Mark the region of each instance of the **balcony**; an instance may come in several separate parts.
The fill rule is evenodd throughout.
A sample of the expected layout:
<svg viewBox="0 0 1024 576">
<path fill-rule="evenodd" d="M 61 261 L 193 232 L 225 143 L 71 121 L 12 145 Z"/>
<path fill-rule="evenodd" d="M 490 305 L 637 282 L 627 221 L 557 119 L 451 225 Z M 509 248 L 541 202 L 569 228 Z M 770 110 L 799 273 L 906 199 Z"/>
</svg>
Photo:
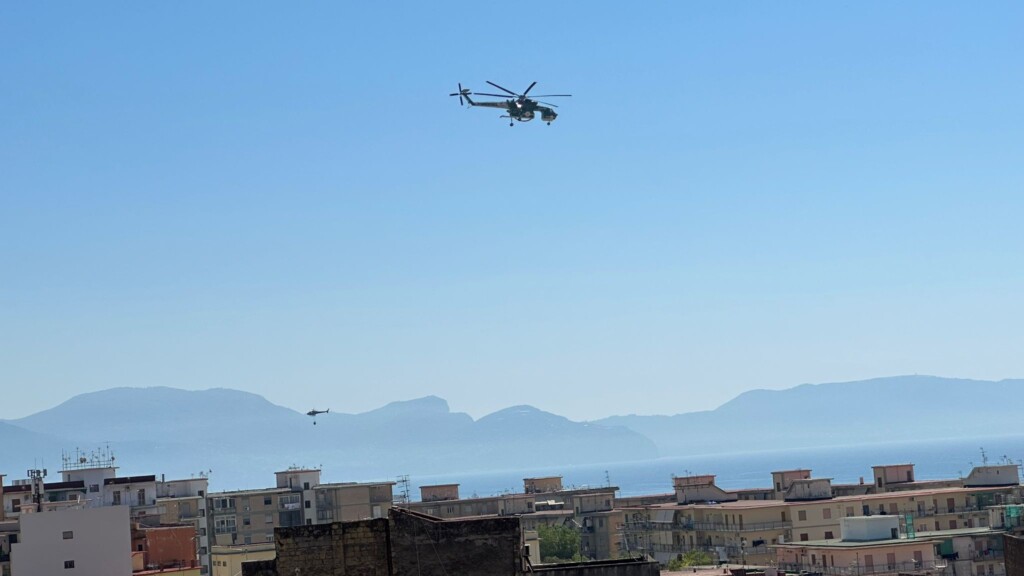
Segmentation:
<svg viewBox="0 0 1024 576">
<path fill-rule="evenodd" d="M 925 574 L 931 572 L 943 572 L 946 566 L 945 564 L 932 562 L 911 562 L 906 562 L 890 564 L 882 564 L 871 566 L 858 565 L 844 566 L 825 566 L 818 564 L 794 564 L 780 563 L 778 567 L 780 571 L 810 573 L 815 573 L 827 576 L 853 576 L 901 574 Z"/>
<path fill-rule="evenodd" d="M 280 509 L 289 511 L 301 509 L 301 502 L 280 502 Z"/>
<path fill-rule="evenodd" d="M 1004 550 L 989 549 L 989 550 L 978 551 L 973 557 L 972 560 L 976 562 L 992 561 L 997 560 L 1002 561 L 1004 557 Z"/>
<path fill-rule="evenodd" d="M 676 523 L 642 522 L 628 522 L 621 528 L 625 532 L 674 531 L 730 532 L 781 531 L 791 528 L 792 522 L 746 523 L 742 525 L 713 522 L 683 522 Z"/>
</svg>

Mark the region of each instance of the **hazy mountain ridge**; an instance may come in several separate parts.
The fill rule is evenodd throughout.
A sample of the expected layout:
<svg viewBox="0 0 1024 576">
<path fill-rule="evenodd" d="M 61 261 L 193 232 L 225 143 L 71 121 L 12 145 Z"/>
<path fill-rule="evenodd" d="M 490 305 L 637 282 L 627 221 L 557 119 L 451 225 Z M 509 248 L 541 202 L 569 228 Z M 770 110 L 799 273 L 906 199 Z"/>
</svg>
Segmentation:
<svg viewBox="0 0 1024 576">
<path fill-rule="evenodd" d="M 387 478 L 406 473 L 427 474 L 461 470 L 569 465 L 603 461 L 609 449 L 621 452 L 628 449 L 632 458 L 643 459 L 658 456 L 652 441 L 629 429 L 577 422 L 527 406 L 506 409 L 474 421 L 468 414 L 451 411 L 446 401 L 435 396 L 395 402 L 361 414 L 326 413 L 315 418 L 272 403 L 258 395 L 224 388 L 201 391 L 157 388 L 118 388 L 76 396 L 53 408 L 19 419 L 0 423 L 0 443 L 15 438 L 40 440 L 32 445 L 41 455 L 22 450 L 0 453 L 0 470 L 21 470 L 43 455 L 53 462 L 48 468 L 56 470 L 61 450 L 90 450 L 109 443 L 127 473 L 161 473 L 181 477 L 212 469 L 214 487 L 227 488 L 264 486 L 273 481 L 272 473 L 291 465 L 322 466 L 330 480 Z"/>
<path fill-rule="evenodd" d="M 652 439 L 663 455 L 682 455 L 724 451 L 746 451 L 782 446 L 796 448 L 832 445 L 1023 433 L 1024 423 L 1012 418 L 992 418 L 1000 412 L 1009 415 L 1024 407 L 1024 380 L 985 381 L 913 375 L 879 378 L 861 381 L 819 384 L 805 384 L 784 390 L 752 390 L 743 393 L 714 410 L 663 416 L 615 416 L 595 421 L 602 424 L 626 426 Z"/>
<path fill-rule="evenodd" d="M 445 400 L 435 396 L 395 402 L 361 414 L 333 412 L 313 418 L 270 402 L 259 395 L 223 388 L 195 392 L 170 388 L 118 388 L 76 396 L 55 407 L 18 420 L 0 421 L 0 470 L 13 478 L 32 465 L 58 469 L 61 450 L 92 449 L 109 442 L 126 473 L 162 473 L 180 478 L 212 469 L 213 489 L 265 486 L 273 481 L 272 473 L 291 465 L 323 466 L 325 478 L 332 481 L 394 478 L 400 474 L 430 474 L 480 470 L 540 468 L 700 454 L 833 445 L 1024 433 L 1024 424 L 1010 416 L 1024 407 L 1024 380 L 983 381 L 920 376 L 901 376 L 853 382 L 802 385 L 786 390 L 750 390 L 714 410 L 659 416 L 615 416 L 592 422 L 579 422 L 526 405 L 508 407 L 475 420 L 466 413 L 452 412 Z"/>
</svg>

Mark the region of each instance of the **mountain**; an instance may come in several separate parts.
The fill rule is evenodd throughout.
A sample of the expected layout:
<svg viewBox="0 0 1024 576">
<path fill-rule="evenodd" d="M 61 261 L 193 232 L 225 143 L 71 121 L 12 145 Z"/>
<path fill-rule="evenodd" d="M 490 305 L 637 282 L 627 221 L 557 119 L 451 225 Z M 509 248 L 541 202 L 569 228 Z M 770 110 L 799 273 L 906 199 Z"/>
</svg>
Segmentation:
<svg viewBox="0 0 1024 576">
<path fill-rule="evenodd" d="M 433 396 L 397 402 L 361 414 L 329 413 L 312 418 L 249 393 L 223 388 L 199 391 L 164 388 L 118 388 L 76 396 L 53 408 L 19 419 L 0 423 L 0 470 L 14 478 L 31 467 L 59 468 L 59 451 L 81 448 L 87 452 L 108 444 L 118 457 L 122 474 L 163 474 L 177 478 L 209 472 L 214 490 L 268 486 L 273 480 L 272 473 L 292 465 L 321 467 L 329 481 L 387 479 L 403 474 L 424 475 L 500 470 L 554 468 L 671 456 L 961 437 L 1024 434 L 1024 424 L 1017 416 L 1024 407 L 1024 380 L 982 381 L 920 376 L 902 376 L 854 382 L 800 385 L 786 390 L 751 390 L 713 410 L 664 416 L 615 416 L 592 422 L 578 422 L 526 405 L 508 407 L 476 420 L 464 413 L 452 412 L 446 400 Z"/>
<path fill-rule="evenodd" d="M 609 454 L 623 454 L 636 459 L 654 458 L 658 454 L 652 441 L 626 428 L 576 422 L 529 406 L 510 408 L 474 421 L 468 414 L 452 412 L 445 400 L 434 396 L 396 402 L 362 414 L 326 413 L 314 419 L 253 394 L 222 388 L 197 392 L 157 386 L 153 388 L 117 388 L 76 396 L 51 409 L 0 424 L 0 443 L 11 445 L 16 439 L 35 438 L 36 456 L 56 459 L 60 450 L 92 450 L 108 444 L 126 474 L 164 473 L 170 477 L 188 477 L 200 472 L 209 473 L 214 490 L 265 486 L 273 482 L 272 473 L 294 465 L 323 467 L 325 480 L 391 478 L 404 474 L 433 474 L 457 471 L 564 466 L 607 461 Z M 32 466 L 28 451 L 0 453 L 0 470 L 22 470 Z"/>
<path fill-rule="evenodd" d="M 1012 416 L 1024 408 L 1024 380 L 981 381 L 916 375 L 891 377 L 843 383 L 807 384 L 784 390 L 754 390 L 743 393 L 714 410 L 663 416 L 614 416 L 594 422 L 604 425 L 627 427 L 652 439 L 663 456 L 695 455 L 721 451 L 738 452 L 781 447 L 792 448 L 864 443 L 923 440 L 940 438 L 1024 434 L 1024 423 Z"/>
</svg>

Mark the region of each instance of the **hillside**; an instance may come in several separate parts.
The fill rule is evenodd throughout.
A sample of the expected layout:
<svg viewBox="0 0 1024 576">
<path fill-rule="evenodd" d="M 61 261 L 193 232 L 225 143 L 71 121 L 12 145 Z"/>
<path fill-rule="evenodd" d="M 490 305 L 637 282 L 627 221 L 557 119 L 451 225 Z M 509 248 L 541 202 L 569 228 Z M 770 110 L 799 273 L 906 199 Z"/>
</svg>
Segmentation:
<svg viewBox="0 0 1024 576">
<path fill-rule="evenodd" d="M 276 405 L 255 394 L 227 389 L 188 391 L 170 388 L 118 388 L 76 396 L 53 408 L 1 425 L 0 441 L 10 446 L 16 439 L 37 438 L 30 450 L 58 466 L 60 450 L 89 449 L 108 443 L 127 473 L 162 473 L 176 478 L 211 470 L 211 482 L 221 489 L 264 486 L 273 480 L 273 472 L 293 465 L 322 466 L 327 478 L 355 480 L 393 478 L 401 474 L 430 474 L 444 472 L 569 465 L 602 462 L 612 453 L 642 460 L 658 456 L 652 441 L 626 428 L 576 422 L 527 406 L 503 410 L 475 421 L 467 414 L 451 412 L 446 401 L 433 396 L 394 403 L 362 414 L 331 413 L 319 415 L 315 421 L 296 411 Z M 29 449 L 0 454 L 0 470 L 23 470 L 31 466 Z"/>
<path fill-rule="evenodd" d="M 665 416 L 615 416 L 595 421 L 599 424 L 625 426 L 652 439 L 663 456 L 699 454 L 721 451 L 739 452 L 771 447 L 801 447 L 920 440 L 954 437 L 1017 434 L 1024 432 L 1024 423 L 1011 416 L 1024 408 L 1024 380 L 983 381 L 923 376 L 899 376 L 852 382 L 801 385 L 785 390 L 754 390 L 743 393 L 714 410 Z"/>
</svg>

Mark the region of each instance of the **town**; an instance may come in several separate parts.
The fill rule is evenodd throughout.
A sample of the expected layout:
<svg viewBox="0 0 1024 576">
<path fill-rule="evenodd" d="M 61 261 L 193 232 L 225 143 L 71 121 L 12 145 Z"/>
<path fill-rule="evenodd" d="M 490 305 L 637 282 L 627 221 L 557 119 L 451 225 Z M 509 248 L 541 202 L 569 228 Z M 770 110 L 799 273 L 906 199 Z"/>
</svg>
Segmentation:
<svg viewBox="0 0 1024 576">
<path fill-rule="evenodd" d="M 409 494 L 408 479 L 377 482 L 329 482 L 318 469 L 293 467 L 276 472 L 272 487 L 209 493 L 207 476 L 170 480 L 159 474 L 120 476 L 118 463 L 110 449 L 64 457 L 59 481 L 47 482 L 47 470 L 28 470 L 25 477 L 7 481 L 0 473 L 0 575 L 9 576 L 69 574 L 104 576 L 171 574 L 182 576 L 261 576 L 303 574 L 452 574 L 651 575 L 667 570 L 731 572 L 735 574 L 813 574 L 843 576 L 1017 576 L 1024 553 L 1023 492 L 1018 465 L 1009 461 L 976 465 L 961 479 L 918 480 L 912 463 L 877 465 L 856 484 L 839 484 L 804 469 L 774 471 L 764 487 L 735 490 L 718 488 L 715 475 L 686 475 L 665 479 L 665 493 L 619 497 L 617 486 L 565 487 L 560 476 L 524 478 L 521 491 L 488 496 L 463 497 L 459 484 L 421 485 L 418 499 Z M 554 555 L 549 546 L 558 538 L 571 547 Z"/>
</svg>

